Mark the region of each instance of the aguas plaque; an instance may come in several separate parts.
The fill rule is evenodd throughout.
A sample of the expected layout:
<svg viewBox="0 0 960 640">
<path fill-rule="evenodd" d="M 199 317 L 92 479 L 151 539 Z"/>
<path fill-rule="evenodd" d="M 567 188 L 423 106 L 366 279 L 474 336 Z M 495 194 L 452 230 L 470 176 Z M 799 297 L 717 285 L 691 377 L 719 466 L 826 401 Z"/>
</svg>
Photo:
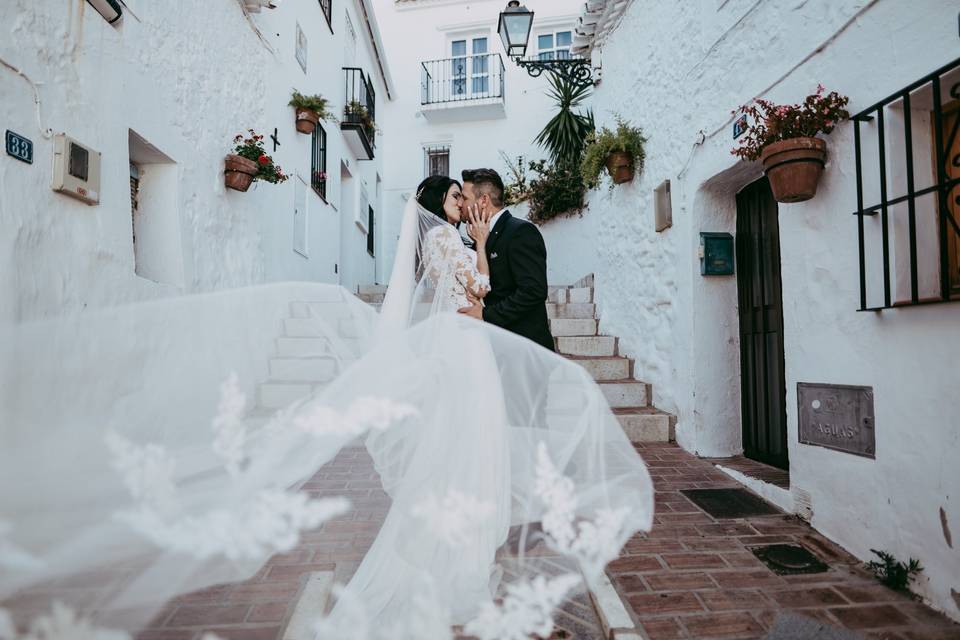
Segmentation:
<svg viewBox="0 0 960 640">
<path fill-rule="evenodd" d="M 875 423 L 872 387 L 842 385 L 798 383 L 799 425 L 799 442 L 819 446 L 875 459 Z"/>
</svg>

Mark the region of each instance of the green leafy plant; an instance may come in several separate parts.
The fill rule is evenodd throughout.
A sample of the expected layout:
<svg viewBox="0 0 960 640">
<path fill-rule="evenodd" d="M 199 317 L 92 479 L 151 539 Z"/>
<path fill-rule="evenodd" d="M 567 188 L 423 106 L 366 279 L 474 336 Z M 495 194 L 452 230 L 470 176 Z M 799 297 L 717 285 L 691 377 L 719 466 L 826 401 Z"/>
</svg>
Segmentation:
<svg viewBox="0 0 960 640">
<path fill-rule="evenodd" d="M 616 131 L 604 127 L 589 136 L 580 167 L 580 171 L 584 184 L 589 188 L 595 188 L 599 183 L 599 179 L 610 155 L 616 152 L 624 152 L 630 156 L 636 173 L 642 172 L 645 160 L 645 153 L 644 146 L 647 140 L 642 133 L 642 129 L 632 126 L 620 117 L 616 116 Z M 611 180 L 610 189 L 615 185 Z"/>
<path fill-rule="evenodd" d="M 898 561 L 893 555 L 885 551 L 872 550 L 870 551 L 881 560 L 868 562 L 867 566 L 884 585 L 899 591 L 906 590 L 917 574 L 923 571 L 918 560 L 912 558 L 906 563 Z"/>
<path fill-rule="evenodd" d="M 825 88 L 819 84 L 816 92 L 806 97 L 803 103 L 792 105 L 779 105 L 763 99 L 759 99 L 732 112 L 734 115 L 741 114 L 749 116 L 754 123 L 748 128 L 738 147 L 734 148 L 731 153 L 746 160 L 751 161 L 759 159 L 765 147 L 775 142 L 800 137 L 814 137 L 819 133 L 829 134 L 841 122 L 849 118 L 849 113 L 845 108 L 850 99 L 835 92 L 824 95 Z"/>
<path fill-rule="evenodd" d="M 530 195 L 530 188 L 528 182 L 524 157 L 522 155 L 517 157 L 516 162 L 512 161 L 503 151 L 499 151 L 501 156 L 508 168 L 512 179 L 504 185 L 504 201 L 507 206 L 514 205 L 529 199 Z"/>
<path fill-rule="evenodd" d="M 369 133 L 379 131 L 367 107 L 357 100 L 352 100 L 345 105 L 344 112 L 344 116 L 348 122 L 359 122 Z"/>
<path fill-rule="evenodd" d="M 594 130 L 594 119 L 592 111 L 574 113 L 573 108 L 580 106 L 591 94 L 590 86 L 578 86 L 551 71 L 549 75 L 550 89 L 547 95 L 554 99 L 559 110 L 535 139 L 536 143 L 546 149 L 554 165 L 576 163 L 580 161 L 587 138 Z"/>
<path fill-rule="evenodd" d="M 266 153 L 263 142 L 264 136 L 256 133 L 254 129 L 248 129 L 248 137 L 238 133 L 234 138 L 235 146 L 234 153 L 242 157 L 256 162 L 258 166 L 258 172 L 253 176 L 254 181 L 261 180 L 275 184 L 285 182 L 289 176 L 283 173 L 281 167 L 275 164 L 271 156 Z"/>
<path fill-rule="evenodd" d="M 584 185 L 579 175 L 579 167 L 574 163 L 549 164 L 543 160 L 529 162 L 529 168 L 538 175 L 529 182 L 529 219 L 536 224 L 541 225 L 555 218 L 574 215 L 582 212 L 585 207 L 584 199 L 585 193 Z"/>
<path fill-rule="evenodd" d="M 298 109 L 304 109 L 316 112 L 321 120 L 330 121 L 335 121 L 334 116 L 328 112 L 328 100 L 320 95 L 305 96 L 296 90 L 293 90 L 288 106 Z"/>
</svg>

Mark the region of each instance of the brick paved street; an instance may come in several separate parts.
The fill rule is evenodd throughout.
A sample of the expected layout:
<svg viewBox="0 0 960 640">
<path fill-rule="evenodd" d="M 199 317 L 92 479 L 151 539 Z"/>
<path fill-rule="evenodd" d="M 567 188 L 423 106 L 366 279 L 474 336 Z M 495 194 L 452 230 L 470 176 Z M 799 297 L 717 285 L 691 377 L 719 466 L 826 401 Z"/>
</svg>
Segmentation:
<svg viewBox="0 0 960 640">
<path fill-rule="evenodd" d="M 673 444 L 652 443 L 636 445 L 649 466 L 656 488 L 656 514 L 654 528 L 648 536 L 637 536 L 627 543 L 624 554 L 607 568 L 623 598 L 629 603 L 635 620 L 653 640 L 681 638 L 763 638 L 780 612 L 788 610 L 861 633 L 866 637 L 887 640 L 943 640 L 960 638 L 960 626 L 914 601 L 881 585 L 851 556 L 795 517 L 783 515 L 718 520 L 709 516 L 680 493 L 681 489 L 739 487 L 738 483 L 714 468 L 710 461 L 698 459 Z M 785 576 L 775 575 L 748 550 L 749 546 L 798 542 L 831 567 L 827 573 Z"/>
<path fill-rule="evenodd" d="M 764 638 L 781 611 L 793 612 L 879 640 L 943 640 L 960 638 L 960 627 L 905 595 L 890 590 L 878 583 L 855 559 L 796 518 L 782 514 L 738 519 L 713 519 L 680 493 L 680 489 L 735 488 L 740 485 L 713 467 L 712 461 L 697 459 L 674 444 L 650 443 L 636 445 L 649 466 L 656 488 L 657 511 L 653 532 L 630 539 L 621 557 L 607 569 L 635 621 L 650 639 Z M 349 446 L 302 487 L 315 496 L 348 495 L 355 509 L 309 534 L 293 552 L 272 558 L 254 577 L 243 583 L 215 586 L 171 601 L 138 637 L 143 640 L 198 640 L 204 631 L 212 631 L 229 640 L 280 640 L 308 577 L 314 571 L 334 571 L 337 582 L 347 582 L 375 536 L 389 505 L 364 447 Z M 800 543 L 830 567 L 826 573 L 785 576 L 776 575 L 748 551 L 751 546 L 779 543 Z M 556 639 L 602 637 L 597 618 L 582 595 L 559 612 Z M 27 594 L 10 604 L 16 613 L 25 614 L 36 597 Z M 50 594 L 43 592 L 43 601 L 34 603 L 45 608 Z"/>
</svg>

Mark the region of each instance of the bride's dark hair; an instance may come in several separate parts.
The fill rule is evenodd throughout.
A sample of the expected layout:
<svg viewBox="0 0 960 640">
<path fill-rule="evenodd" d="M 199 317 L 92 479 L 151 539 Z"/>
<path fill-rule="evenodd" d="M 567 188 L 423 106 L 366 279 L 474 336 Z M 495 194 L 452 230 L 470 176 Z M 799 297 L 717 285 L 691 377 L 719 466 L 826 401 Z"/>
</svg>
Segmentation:
<svg viewBox="0 0 960 640">
<path fill-rule="evenodd" d="M 431 176 L 422 181 L 417 188 L 417 200 L 421 206 L 440 218 L 441 220 L 449 222 L 443 208 L 448 191 L 451 185 L 455 184 L 462 189 L 461 182 L 446 176 L 438 176 Z"/>
</svg>

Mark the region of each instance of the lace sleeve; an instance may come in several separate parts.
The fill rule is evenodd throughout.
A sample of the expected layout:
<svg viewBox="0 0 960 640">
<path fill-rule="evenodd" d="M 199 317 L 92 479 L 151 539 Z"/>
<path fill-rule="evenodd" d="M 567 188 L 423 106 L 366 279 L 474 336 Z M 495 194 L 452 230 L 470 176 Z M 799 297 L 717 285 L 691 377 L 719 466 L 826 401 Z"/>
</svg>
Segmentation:
<svg viewBox="0 0 960 640">
<path fill-rule="evenodd" d="M 475 261 L 464 246 L 456 230 L 451 226 L 447 226 L 437 233 L 436 246 L 440 260 L 445 268 L 451 269 L 457 281 L 465 287 L 469 293 L 478 298 L 483 298 L 490 290 L 489 276 L 480 273 L 477 269 Z"/>
</svg>

